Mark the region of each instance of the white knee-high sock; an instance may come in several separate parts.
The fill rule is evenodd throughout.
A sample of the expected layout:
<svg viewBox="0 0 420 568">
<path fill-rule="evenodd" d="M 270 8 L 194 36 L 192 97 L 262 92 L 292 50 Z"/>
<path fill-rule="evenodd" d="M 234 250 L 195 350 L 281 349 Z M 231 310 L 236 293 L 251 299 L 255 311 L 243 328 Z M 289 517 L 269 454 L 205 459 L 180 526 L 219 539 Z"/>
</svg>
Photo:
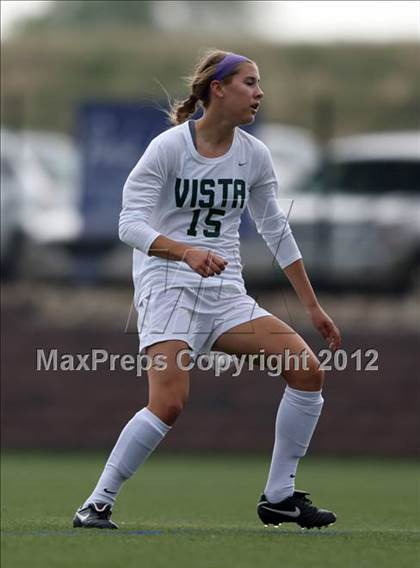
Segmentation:
<svg viewBox="0 0 420 568">
<path fill-rule="evenodd" d="M 299 459 L 304 456 L 307 450 L 320 415 L 324 401 L 320 391 L 313 392 L 296 390 L 287 386 L 278 409 L 275 428 L 275 440 L 271 464 L 268 479 L 264 493 L 268 500 L 273 503 L 278 503 L 294 493 L 295 477 Z"/>
<path fill-rule="evenodd" d="M 85 502 L 83 507 L 92 502 L 113 504 L 123 482 L 134 474 L 137 469 L 143 464 L 169 430 L 170 426 L 163 422 L 147 408 L 143 409 L 136 413 L 123 429 L 110 455 L 103 471 L 93 492 Z"/>
</svg>

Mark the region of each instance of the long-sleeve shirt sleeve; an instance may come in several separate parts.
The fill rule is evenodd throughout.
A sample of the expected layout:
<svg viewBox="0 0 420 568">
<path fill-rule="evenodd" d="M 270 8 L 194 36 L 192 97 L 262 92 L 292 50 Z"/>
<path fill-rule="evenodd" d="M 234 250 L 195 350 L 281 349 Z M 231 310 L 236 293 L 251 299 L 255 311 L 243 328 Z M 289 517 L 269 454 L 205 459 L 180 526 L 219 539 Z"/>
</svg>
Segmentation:
<svg viewBox="0 0 420 568">
<path fill-rule="evenodd" d="M 128 177 L 123 189 L 122 209 L 119 220 L 119 238 L 125 243 L 147 254 L 153 241 L 161 234 L 150 225 L 151 214 L 157 202 L 167 175 L 167 160 L 165 152 L 161 151 L 157 140 L 155 139 L 150 144 Z"/>
<path fill-rule="evenodd" d="M 267 148 L 263 146 L 263 151 L 259 157 L 259 169 L 255 180 L 251 188 L 248 203 L 248 209 L 255 222 L 258 233 L 262 236 L 270 250 L 282 269 L 288 266 L 302 257 L 299 249 L 294 238 L 285 213 L 279 205 L 279 198 L 278 181 L 273 166 L 271 157 Z"/>
</svg>

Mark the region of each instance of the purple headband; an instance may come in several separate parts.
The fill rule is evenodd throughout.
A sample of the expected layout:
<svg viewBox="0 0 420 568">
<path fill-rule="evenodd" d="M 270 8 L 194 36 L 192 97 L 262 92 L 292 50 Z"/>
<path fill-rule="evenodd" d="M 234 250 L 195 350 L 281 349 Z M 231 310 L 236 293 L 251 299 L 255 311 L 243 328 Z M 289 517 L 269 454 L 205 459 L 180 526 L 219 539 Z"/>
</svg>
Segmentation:
<svg viewBox="0 0 420 568">
<path fill-rule="evenodd" d="M 216 66 L 216 70 L 212 80 L 221 80 L 230 74 L 235 67 L 242 62 L 249 61 L 248 57 L 232 53 L 228 53 Z"/>
</svg>

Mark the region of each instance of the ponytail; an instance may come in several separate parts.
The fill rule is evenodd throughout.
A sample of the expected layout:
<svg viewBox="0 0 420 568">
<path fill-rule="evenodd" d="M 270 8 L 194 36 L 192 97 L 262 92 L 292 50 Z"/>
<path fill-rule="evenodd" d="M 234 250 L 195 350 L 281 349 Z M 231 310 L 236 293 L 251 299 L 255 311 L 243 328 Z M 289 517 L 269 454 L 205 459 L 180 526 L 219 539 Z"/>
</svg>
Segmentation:
<svg viewBox="0 0 420 568">
<path fill-rule="evenodd" d="M 191 94 L 188 98 L 183 101 L 175 101 L 171 106 L 169 113 L 169 119 L 173 125 L 178 125 L 186 121 L 191 116 L 196 112 L 197 104 L 199 99 L 195 94 Z"/>
</svg>

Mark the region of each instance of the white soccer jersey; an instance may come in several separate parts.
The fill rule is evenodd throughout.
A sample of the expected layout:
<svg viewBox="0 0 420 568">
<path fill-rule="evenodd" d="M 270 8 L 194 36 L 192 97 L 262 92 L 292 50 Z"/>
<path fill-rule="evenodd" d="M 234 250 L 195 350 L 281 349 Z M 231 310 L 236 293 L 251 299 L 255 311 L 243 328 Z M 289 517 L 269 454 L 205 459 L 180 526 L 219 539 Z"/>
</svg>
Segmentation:
<svg viewBox="0 0 420 568">
<path fill-rule="evenodd" d="M 235 129 L 233 142 L 228 152 L 217 158 L 205 158 L 196 151 L 187 121 L 164 132 L 152 140 L 145 152 L 128 177 L 123 189 L 123 207 L 120 215 L 119 234 L 122 241 L 133 247 L 133 277 L 137 301 L 152 289 L 180 286 L 194 287 L 232 285 L 245 292 L 239 246 L 239 228 L 241 214 L 247 206 L 259 232 L 282 268 L 286 267 L 301 257 L 285 215 L 278 202 L 278 184 L 269 151 L 262 142 L 239 128 Z M 195 247 L 210 249 L 226 259 L 228 263 L 222 274 L 204 278 L 192 270 L 185 262 L 169 260 L 147 254 L 152 243 L 160 234 Z"/>
</svg>

